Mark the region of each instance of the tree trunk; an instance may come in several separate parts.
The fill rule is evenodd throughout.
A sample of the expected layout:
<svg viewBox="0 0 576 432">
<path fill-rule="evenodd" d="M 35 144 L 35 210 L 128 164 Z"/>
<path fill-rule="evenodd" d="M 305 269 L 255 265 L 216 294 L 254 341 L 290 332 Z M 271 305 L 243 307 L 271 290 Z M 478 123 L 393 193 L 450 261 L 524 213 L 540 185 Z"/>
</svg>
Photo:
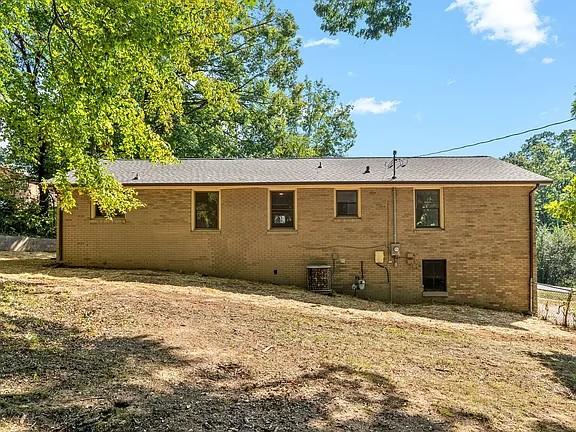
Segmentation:
<svg viewBox="0 0 576 432">
<path fill-rule="evenodd" d="M 40 135 L 38 138 L 40 142 L 39 150 L 38 161 L 36 168 L 36 181 L 38 182 L 39 190 L 39 204 L 41 211 L 42 215 L 48 215 L 52 205 L 50 193 L 42 187 L 42 183 L 44 180 L 48 180 L 47 159 L 48 146 L 46 142 Z"/>
</svg>

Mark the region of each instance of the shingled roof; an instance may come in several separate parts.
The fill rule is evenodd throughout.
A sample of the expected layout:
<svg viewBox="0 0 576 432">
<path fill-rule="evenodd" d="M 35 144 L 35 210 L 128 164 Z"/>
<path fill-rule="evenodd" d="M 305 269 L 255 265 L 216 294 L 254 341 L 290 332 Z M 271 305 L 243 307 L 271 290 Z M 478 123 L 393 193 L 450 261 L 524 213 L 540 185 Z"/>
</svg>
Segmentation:
<svg viewBox="0 0 576 432">
<path fill-rule="evenodd" d="M 160 165 L 140 160 L 118 160 L 106 163 L 109 170 L 121 183 L 128 185 L 238 185 L 303 184 L 370 184 L 462 183 L 513 183 L 542 184 L 551 183 L 550 179 L 498 159 L 486 156 L 476 157 L 437 157 L 403 158 L 397 162 L 396 179 L 393 179 L 392 159 L 381 157 L 326 158 L 273 159 L 185 159 L 176 164 Z"/>
</svg>

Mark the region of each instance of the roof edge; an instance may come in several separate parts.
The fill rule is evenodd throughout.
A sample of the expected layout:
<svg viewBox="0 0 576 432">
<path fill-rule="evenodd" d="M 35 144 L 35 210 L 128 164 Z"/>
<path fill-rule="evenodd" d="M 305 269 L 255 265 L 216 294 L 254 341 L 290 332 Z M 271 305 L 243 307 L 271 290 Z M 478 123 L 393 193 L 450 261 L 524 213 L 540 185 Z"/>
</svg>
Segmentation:
<svg viewBox="0 0 576 432">
<path fill-rule="evenodd" d="M 199 186 L 205 187 L 210 186 L 271 186 L 326 185 L 377 185 L 390 186 L 397 185 L 428 184 L 445 185 L 443 184 L 458 185 L 458 184 L 465 185 L 547 185 L 553 182 L 550 178 L 542 181 L 518 180 L 503 180 L 461 181 L 370 181 L 362 182 L 348 181 L 326 182 L 328 181 L 312 182 L 252 182 L 248 183 L 238 182 L 186 183 L 122 183 L 123 186 L 145 186 L 149 187 L 156 186 L 182 186 L 186 187 Z"/>
</svg>

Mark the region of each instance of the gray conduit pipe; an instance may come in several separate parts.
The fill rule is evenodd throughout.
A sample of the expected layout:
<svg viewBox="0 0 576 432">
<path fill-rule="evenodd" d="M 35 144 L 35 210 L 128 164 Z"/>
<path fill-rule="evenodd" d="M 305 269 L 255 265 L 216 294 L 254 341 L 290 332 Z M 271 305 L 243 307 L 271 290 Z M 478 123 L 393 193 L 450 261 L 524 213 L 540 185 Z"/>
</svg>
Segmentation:
<svg viewBox="0 0 576 432">
<path fill-rule="evenodd" d="M 393 243 L 397 243 L 397 192 L 396 188 L 393 188 Z"/>
</svg>

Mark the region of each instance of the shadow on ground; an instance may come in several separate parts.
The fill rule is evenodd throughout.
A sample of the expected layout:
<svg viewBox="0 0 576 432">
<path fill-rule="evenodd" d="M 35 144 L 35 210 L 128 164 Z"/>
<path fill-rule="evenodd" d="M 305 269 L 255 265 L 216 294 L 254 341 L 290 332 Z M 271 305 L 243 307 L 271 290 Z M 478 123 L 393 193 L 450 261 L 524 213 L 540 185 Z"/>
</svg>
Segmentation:
<svg viewBox="0 0 576 432">
<path fill-rule="evenodd" d="M 273 380 L 261 378 L 240 364 L 212 364 L 204 358 L 184 359 L 175 350 L 147 337 L 94 337 L 55 322 L 32 317 L 0 314 L 0 383 L 3 390 L 0 399 L 0 425 L 22 425 L 33 431 L 198 431 L 202 430 L 225 431 L 294 431 L 344 430 L 355 431 L 381 430 L 426 431 L 452 431 L 458 423 L 472 424 L 483 430 L 490 430 L 489 419 L 463 412 L 455 412 L 448 419 L 427 417 L 410 413 L 410 402 L 399 393 L 387 377 L 355 369 L 346 365 L 325 364 L 296 376 Z M 178 371 L 178 380 L 158 377 L 165 370 Z"/>
<path fill-rule="evenodd" d="M 531 353 L 532 357 L 536 358 L 545 366 L 553 372 L 556 380 L 567 389 L 568 393 L 571 398 L 576 399 L 576 356 L 574 355 L 557 352 L 551 353 Z"/>
<path fill-rule="evenodd" d="M 538 421 L 534 428 L 534 432 L 576 432 L 576 429 L 569 427 L 567 427 L 557 422 L 553 421 Z"/>
<path fill-rule="evenodd" d="M 390 311 L 402 314 L 449 322 L 485 326 L 495 326 L 525 331 L 515 324 L 527 318 L 522 314 L 498 311 L 459 305 L 443 305 L 439 307 L 433 304 L 411 305 L 402 305 L 388 304 L 380 301 L 366 300 L 345 295 L 326 296 L 311 293 L 301 288 L 198 275 L 163 271 L 139 270 L 124 270 L 69 267 L 56 265 L 53 260 L 20 257 L 13 260 L 0 261 L 0 273 L 9 274 L 21 273 L 26 271 L 61 278 L 99 279 L 112 282 L 134 282 L 170 286 L 197 288 L 204 287 L 232 293 L 275 297 L 275 298 L 348 309 L 354 309 L 368 311 Z"/>
</svg>

